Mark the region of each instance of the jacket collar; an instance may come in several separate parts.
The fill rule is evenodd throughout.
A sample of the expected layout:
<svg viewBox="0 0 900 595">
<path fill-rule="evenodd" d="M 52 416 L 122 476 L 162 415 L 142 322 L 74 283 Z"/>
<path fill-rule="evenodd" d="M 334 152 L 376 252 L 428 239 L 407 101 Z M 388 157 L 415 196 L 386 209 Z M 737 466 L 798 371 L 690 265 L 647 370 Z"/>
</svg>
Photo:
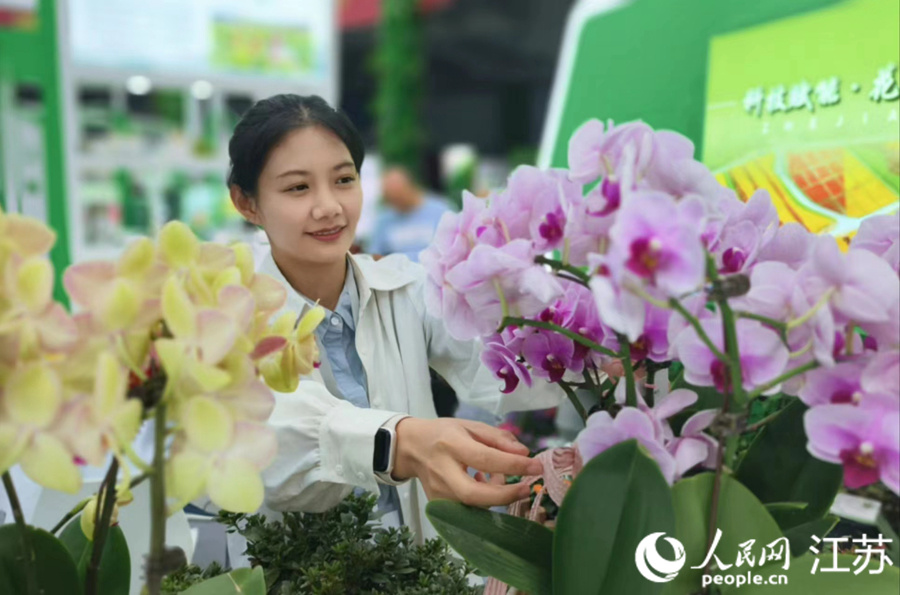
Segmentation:
<svg viewBox="0 0 900 595">
<path fill-rule="evenodd" d="M 359 296 L 359 311 L 363 312 L 374 290 L 388 292 L 399 289 L 414 282 L 416 278 L 408 266 L 400 266 L 390 258 L 384 261 L 375 261 L 371 256 L 348 254 L 350 265 L 354 267 L 354 273 Z M 270 251 L 265 256 L 259 267 L 259 272 L 270 275 L 284 285 L 288 291 L 290 305 L 292 296 L 298 298 L 300 303 L 298 307 L 290 308 L 302 311 L 308 307 L 306 301 L 290 285 L 278 267 Z"/>
</svg>

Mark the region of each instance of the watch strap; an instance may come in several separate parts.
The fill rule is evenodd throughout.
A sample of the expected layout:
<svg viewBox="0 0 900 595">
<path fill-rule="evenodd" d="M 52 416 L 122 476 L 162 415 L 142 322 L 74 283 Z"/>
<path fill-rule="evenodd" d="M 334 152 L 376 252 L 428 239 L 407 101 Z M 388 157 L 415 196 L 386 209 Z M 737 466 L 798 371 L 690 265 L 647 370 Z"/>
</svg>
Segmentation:
<svg viewBox="0 0 900 595">
<path fill-rule="evenodd" d="M 387 434 L 386 438 L 388 441 L 387 469 L 380 471 L 374 471 L 377 481 L 383 484 L 395 486 L 402 484 L 409 480 L 395 480 L 391 475 L 393 470 L 396 457 L 396 426 L 404 419 L 411 416 L 404 414 L 398 414 L 385 422 L 379 429 L 378 433 L 383 436 Z"/>
</svg>

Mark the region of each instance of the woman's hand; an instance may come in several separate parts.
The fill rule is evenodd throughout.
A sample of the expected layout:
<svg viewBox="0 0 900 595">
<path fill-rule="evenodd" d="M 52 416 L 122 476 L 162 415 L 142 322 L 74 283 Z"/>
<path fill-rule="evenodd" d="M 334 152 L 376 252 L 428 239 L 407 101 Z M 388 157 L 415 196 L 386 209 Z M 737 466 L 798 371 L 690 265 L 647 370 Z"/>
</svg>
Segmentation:
<svg viewBox="0 0 900 595">
<path fill-rule="evenodd" d="M 530 485 L 502 485 L 497 482 L 484 481 L 484 473 L 490 474 L 493 479 L 507 475 L 538 475 L 543 470 L 540 462 L 527 456 L 529 450 L 510 433 L 479 422 L 446 418 L 432 420 L 409 417 L 400 421 L 396 428 L 397 452 L 392 475 L 399 480 L 415 477 L 420 480 L 429 499 L 450 499 L 474 506 L 486 507 L 504 505 L 528 497 Z M 470 467 L 478 471 L 474 479 L 466 470 Z"/>
</svg>

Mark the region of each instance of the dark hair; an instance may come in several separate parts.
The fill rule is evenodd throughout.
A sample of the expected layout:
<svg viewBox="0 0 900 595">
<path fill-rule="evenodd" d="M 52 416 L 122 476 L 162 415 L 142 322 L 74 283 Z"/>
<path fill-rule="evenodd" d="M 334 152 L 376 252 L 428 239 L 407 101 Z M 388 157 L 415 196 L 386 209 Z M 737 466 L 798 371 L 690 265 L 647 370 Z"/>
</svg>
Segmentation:
<svg viewBox="0 0 900 595">
<path fill-rule="evenodd" d="M 302 96 L 294 94 L 280 94 L 257 102 L 243 116 L 236 126 L 229 143 L 230 170 L 227 180 L 228 185 L 237 185 L 247 196 L 256 196 L 259 177 L 271 152 L 292 130 L 319 125 L 327 129 L 339 137 L 348 149 L 357 171 L 361 170 L 364 157 L 364 147 L 360 133 L 345 114 L 333 108 L 319 96 Z"/>
</svg>

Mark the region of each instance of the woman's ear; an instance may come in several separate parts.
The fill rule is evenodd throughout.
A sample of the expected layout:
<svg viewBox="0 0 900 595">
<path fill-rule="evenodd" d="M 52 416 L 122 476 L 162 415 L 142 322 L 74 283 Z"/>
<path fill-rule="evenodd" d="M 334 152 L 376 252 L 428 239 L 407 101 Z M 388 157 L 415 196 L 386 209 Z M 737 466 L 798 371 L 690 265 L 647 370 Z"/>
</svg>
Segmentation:
<svg viewBox="0 0 900 595">
<path fill-rule="evenodd" d="M 240 214 L 249 222 L 256 225 L 261 225 L 257 203 L 244 192 L 240 187 L 232 183 L 229 187 L 231 201 Z"/>
</svg>

